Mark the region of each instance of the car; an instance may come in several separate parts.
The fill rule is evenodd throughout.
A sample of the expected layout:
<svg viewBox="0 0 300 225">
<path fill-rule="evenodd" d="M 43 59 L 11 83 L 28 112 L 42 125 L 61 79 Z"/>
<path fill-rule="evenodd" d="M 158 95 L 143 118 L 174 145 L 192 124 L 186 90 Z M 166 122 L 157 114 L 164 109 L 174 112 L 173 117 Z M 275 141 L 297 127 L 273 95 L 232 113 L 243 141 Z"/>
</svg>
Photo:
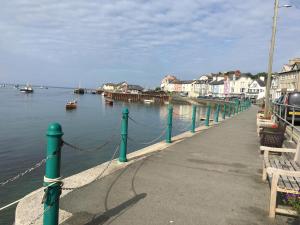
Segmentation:
<svg viewBox="0 0 300 225">
<path fill-rule="evenodd" d="M 286 114 L 286 118 L 288 122 L 292 122 L 293 116 L 294 114 L 294 121 L 300 122 L 300 92 L 292 92 L 290 93 L 285 94 L 287 95 L 283 95 L 278 99 L 277 103 L 280 104 L 289 105 L 287 106 L 282 106 L 281 109 L 281 117 L 284 118 L 285 118 L 285 112 Z M 279 113 L 280 111 L 280 107 L 278 107 L 279 109 Z M 294 106 L 296 107 L 291 107 Z"/>
</svg>

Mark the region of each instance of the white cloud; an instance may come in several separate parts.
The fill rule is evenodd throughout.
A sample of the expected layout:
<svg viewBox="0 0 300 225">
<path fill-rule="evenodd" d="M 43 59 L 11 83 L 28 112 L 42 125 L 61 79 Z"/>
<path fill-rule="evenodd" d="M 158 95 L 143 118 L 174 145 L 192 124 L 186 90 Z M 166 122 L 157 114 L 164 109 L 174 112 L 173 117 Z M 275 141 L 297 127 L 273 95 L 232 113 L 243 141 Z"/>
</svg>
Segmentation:
<svg viewBox="0 0 300 225">
<path fill-rule="evenodd" d="M 35 58 L 57 66 L 57 72 L 65 75 L 62 64 L 71 67 L 76 63 L 79 72 L 76 76 L 87 70 L 96 71 L 100 68 L 117 77 L 117 74 L 130 76 L 130 72 L 141 71 L 141 79 L 148 79 L 149 75 L 156 74 L 157 81 L 161 75 L 170 71 L 181 72 L 188 71 L 188 75 L 206 72 L 238 68 L 242 70 L 255 71 L 264 70 L 266 67 L 273 12 L 273 2 L 257 0 L 244 1 L 234 0 L 155 0 L 151 1 L 143 0 L 67 0 L 63 1 L 53 0 L 12 0 L 1 3 L 0 14 L 0 55 L 8 52 L 13 55 L 27 57 L 33 59 L 31 70 L 37 69 L 33 66 Z M 277 69 L 290 58 L 299 54 L 299 48 L 294 46 L 300 33 L 300 29 L 294 24 L 299 24 L 300 16 L 299 9 L 295 7 L 288 9 L 280 9 L 280 16 L 278 25 L 277 58 L 275 68 Z M 109 78 L 104 74 L 99 74 L 104 79 Z"/>
</svg>

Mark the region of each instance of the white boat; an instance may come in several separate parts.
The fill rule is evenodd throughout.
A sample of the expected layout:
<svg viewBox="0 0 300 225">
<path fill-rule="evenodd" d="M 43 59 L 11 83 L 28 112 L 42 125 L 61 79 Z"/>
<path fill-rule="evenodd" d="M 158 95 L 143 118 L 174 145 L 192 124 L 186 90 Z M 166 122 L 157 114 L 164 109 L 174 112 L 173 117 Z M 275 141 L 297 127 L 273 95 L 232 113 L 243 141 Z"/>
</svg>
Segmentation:
<svg viewBox="0 0 300 225">
<path fill-rule="evenodd" d="M 148 99 L 144 99 L 144 103 L 149 104 L 154 103 L 154 102 L 153 98 L 152 100 Z"/>
<path fill-rule="evenodd" d="M 27 84 L 25 87 L 20 88 L 20 92 L 27 93 L 33 93 L 33 88 L 31 87 L 32 86 Z"/>
</svg>

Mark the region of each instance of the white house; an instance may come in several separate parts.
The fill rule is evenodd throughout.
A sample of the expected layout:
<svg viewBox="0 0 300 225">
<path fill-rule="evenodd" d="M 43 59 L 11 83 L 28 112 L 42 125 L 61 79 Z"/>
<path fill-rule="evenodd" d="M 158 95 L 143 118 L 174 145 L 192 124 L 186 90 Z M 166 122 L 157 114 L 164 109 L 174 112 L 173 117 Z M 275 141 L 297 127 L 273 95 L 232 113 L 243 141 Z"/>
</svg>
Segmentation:
<svg viewBox="0 0 300 225">
<path fill-rule="evenodd" d="M 167 75 L 162 79 L 161 84 L 161 90 L 166 91 L 173 92 L 175 90 L 173 81 L 179 80 L 175 77 L 177 76 L 169 75 Z"/>
<path fill-rule="evenodd" d="M 253 98 L 256 99 L 259 97 L 257 96 L 264 97 L 265 93 L 265 87 L 266 85 L 264 81 L 260 79 L 256 79 L 258 80 L 254 80 L 250 85 L 248 90 L 247 97 Z"/>
<path fill-rule="evenodd" d="M 113 83 L 107 83 L 103 85 L 102 88 L 104 91 L 114 91 L 116 89 L 117 85 Z"/>
</svg>

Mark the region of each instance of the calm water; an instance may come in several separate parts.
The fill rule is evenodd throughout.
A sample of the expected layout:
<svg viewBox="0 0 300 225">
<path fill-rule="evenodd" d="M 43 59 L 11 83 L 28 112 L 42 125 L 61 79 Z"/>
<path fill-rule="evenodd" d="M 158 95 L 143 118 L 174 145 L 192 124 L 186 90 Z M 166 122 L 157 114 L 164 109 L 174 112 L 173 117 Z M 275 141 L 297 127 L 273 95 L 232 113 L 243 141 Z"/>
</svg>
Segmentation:
<svg viewBox="0 0 300 225">
<path fill-rule="evenodd" d="M 66 177 L 104 162 L 110 159 L 116 146 L 120 141 L 119 137 L 121 113 L 123 107 L 128 107 L 131 115 L 139 124 L 129 121 L 129 132 L 128 151 L 131 152 L 146 146 L 148 142 L 160 136 L 165 127 L 167 110 L 167 105 L 115 102 L 113 107 L 105 105 L 103 97 L 99 95 L 73 95 L 72 90 L 62 89 L 35 89 L 34 94 L 24 94 L 15 89 L 5 88 L 0 88 L 0 182 L 14 176 L 30 167 L 45 157 L 46 141 L 45 134 L 49 123 L 58 122 L 62 125 L 64 133 L 63 140 L 84 148 L 91 148 L 99 146 L 111 138 L 112 142 L 100 151 L 84 153 L 74 151 L 67 147 L 62 148 L 62 176 Z M 44 165 L 29 174 L 15 181 L 0 188 L 0 207 L 20 198 L 37 188 L 42 186 L 42 179 L 44 172 Z M 174 135 L 190 129 L 191 113 L 191 105 L 174 105 Z M 13 224 L 15 206 L 7 210 L 0 212 L 0 225 Z M 73 111 L 65 111 L 66 101 L 78 98 L 78 108 Z M 197 118 L 203 117 L 205 109 L 199 107 Z M 157 142 L 165 138 L 161 137 Z"/>
</svg>

